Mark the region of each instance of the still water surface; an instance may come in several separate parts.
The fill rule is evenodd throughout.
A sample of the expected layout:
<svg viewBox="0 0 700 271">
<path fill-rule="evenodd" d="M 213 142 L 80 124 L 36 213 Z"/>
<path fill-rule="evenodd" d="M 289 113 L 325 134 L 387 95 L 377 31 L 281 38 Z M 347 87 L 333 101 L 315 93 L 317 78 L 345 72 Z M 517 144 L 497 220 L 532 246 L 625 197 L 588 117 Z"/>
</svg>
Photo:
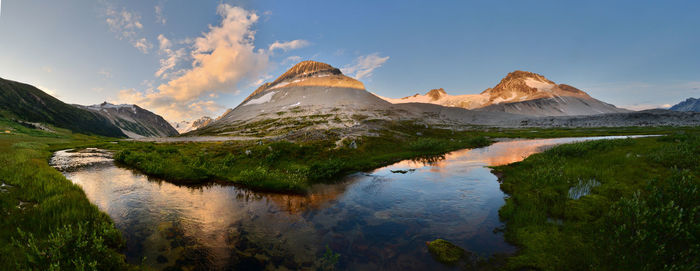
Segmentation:
<svg viewBox="0 0 700 271">
<path fill-rule="evenodd" d="M 200 269 L 234 269 L 245 270 L 268 269 L 314 269 L 327 248 L 341 255 L 337 267 L 344 270 L 437 270 L 449 268 L 435 262 L 428 253 L 425 242 L 438 238 L 446 239 L 481 256 L 514 252 L 515 248 L 504 241 L 502 234 L 493 231 L 503 225 L 498 218 L 498 210 L 504 203 L 505 194 L 500 190 L 498 180 L 487 167 L 514 163 L 554 145 L 577 141 L 616 138 L 621 137 L 589 137 L 506 141 L 482 148 L 453 151 L 434 161 L 406 160 L 369 172 L 350 175 L 340 184 L 315 186 L 311 194 L 303 196 L 253 192 L 236 186 L 213 184 L 202 186 L 180 186 L 146 176 L 136 171 L 115 165 L 109 152 L 90 148 L 79 152 L 58 151 L 52 159 L 52 165 L 62 171 L 66 177 L 83 188 L 90 200 L 111 217 L 127 241 L 126 255 L 130 263 L 143 263 L 158 269 L 177 267 Z"/>
</svg>

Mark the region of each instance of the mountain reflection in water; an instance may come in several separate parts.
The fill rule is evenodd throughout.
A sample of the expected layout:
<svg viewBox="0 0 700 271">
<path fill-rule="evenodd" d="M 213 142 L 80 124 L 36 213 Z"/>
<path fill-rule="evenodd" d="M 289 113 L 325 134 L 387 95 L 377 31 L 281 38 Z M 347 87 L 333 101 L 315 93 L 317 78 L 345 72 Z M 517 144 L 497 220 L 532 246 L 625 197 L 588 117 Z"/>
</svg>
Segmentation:
<svg viewBox="0 0 700 271">
<path fill-rule="evenodd" d="M 151 178 L 132 170 L 116 166 L 111 159 L 104 159 L 104 150 L 85 150 L 80 152 L 58 151 L 52 159 L 52 165 L 60 169 L 70 169 L 63 172 L 68 179 L 81 186 L 90 200 L 111 217 L 127 241 L 127 260 L 133 263 L 143 263 L 159 270 L 174 266 L 183 268 L 256 270 L 263 269 L 309 269 L 316 265 L 327 247 L 340 254 L 339 268 L 350 270 L 438 270 L 451 268 L 435 263 L 426 249 L 425 242 L 441 237 L 482 256 L 515 251 L 494 229 L 503 226 L 498 217 L 498 209 L 505 203 L 496 178 L 487 167 L 517 162 L 545 147 L 569 142 L 615 137 L 597 137 L 506 141 L 476 149 L 454 151 L 436 159 L 407 160 L 366 173 L 355 173 L 336 185 L 316 185 L 308 195 L 291 195 L 255 192 L 234 186 L 215 184 L 191 187 L 175 185 L 165 181 Z M 90 156 L 91 151 L 98 159 Z"/>
</svg>

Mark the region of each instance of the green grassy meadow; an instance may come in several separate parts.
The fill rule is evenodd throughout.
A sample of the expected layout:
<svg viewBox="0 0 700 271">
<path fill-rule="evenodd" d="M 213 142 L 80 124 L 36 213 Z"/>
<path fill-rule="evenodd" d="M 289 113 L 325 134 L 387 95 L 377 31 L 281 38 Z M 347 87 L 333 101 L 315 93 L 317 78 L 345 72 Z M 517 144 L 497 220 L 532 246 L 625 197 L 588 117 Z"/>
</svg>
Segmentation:
<svg viewBox="0 0 700 271">
<path fill-rule="evenodd" d="M 0 212 L 3 218 L 0 223 L 0 269 L 15 270 L 123 270 L 133 268 L 127 265 L 121 252 L 124 243 L 109 217 L 88 201 L 82 189 L 68 180 L 60 173 L 47 164 L 51 155 L 52 145 L 105 140 L 103 138 L 74 134 L 56 127 L 57 133 L 50 133 L 28 128 L 8 120 L 0 119 L 0 186 Z"/>
<path fill-rule="evenodd" d="M 125 264 L 122 252 L 124 243 L 109 217 L 88 201 L 83 191 L 47 164 L 53 151 L 69 148 L 99 147 L 113 150 L 119 163 L 176 183 L 230 182 L 254 189 L 290 193 L 304 193 L 312 184 L 334 182 L 349 173 L 377 168 L 405 159 L 433 159 L 449 151 L 488 145 L 496 138 L 542 138 L 609 135 L 656 134 L 669 136 L 646 138 L 598 141 L 563 145 L 533 156 L 522 162 L 496 168 L 503 177 L 502 189 L 510 195 L 499 214 L 506 223 L 505 238 L 520 247 L 519 252 L 506 260 L 505 269 L 580 270 L 652 270 L 665 269 L 686 270 L 698 267 L 699 221 L 700 132 L 695 128 L 537 129 L 496 129 L 476 128 L 465 132 L 400 123 L 376 132 L 376 136 L 342 140 L 335 138 L 302 142 L 262 140 L 195 143 L 158 143 L 127 141 L 104 137 L 76 134 L 53 126 L 54 132 L 45 132 L 5 119 L 0 119 L 0 211 L 5 219 L 0 220 L 0 266 L 21 270 L 119 270 L 140 268 Z M 571 198 L 571 187 L 580 187 L 572 193 L 577 199 Z"/>
<path fill-rule="evenodd" d="M 680 131 L 669 136 L 645 138 L 595 141 L 562 145 L 539 154 L 533 155 L 521 162 L 495 168 L 502 176 L 501 189 L 510 195 L 499 214 L 506 224 L 505 233 L 506 240 L 520 247 L 518 254 L 508 259 L 506 269 L 513 270 L 531 269 L 542 270 L 697 270 L 700 264 L 700 134 L 696 131 Z"/>
</svg>

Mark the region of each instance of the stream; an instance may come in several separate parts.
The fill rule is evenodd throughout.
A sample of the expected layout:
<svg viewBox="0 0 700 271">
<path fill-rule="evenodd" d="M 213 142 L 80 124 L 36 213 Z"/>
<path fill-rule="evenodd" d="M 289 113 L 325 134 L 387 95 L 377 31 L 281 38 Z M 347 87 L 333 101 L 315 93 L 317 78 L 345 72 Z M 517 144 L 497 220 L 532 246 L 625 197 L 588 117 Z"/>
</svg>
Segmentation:
<svg viewBox="0 0 700 271">
<path fill-rule="evenodd" d="M 340 255 L 336 267 L 341 270 L 452 270 L 434 261 L 426 248 L 426 241 L 442 238 L 484 257 L 499 253 L 513 253 L 517 249 L 504 241 L 503 235 L 494 229 L 504 227 L 497 214 L 506 196 L 499 188 L 499 183 L 488 167 L 514 163 L 554 145 L 587 140 L 627 138 L 623 136 L 568 138 L 502 141 L 486 147 L 449 152 L 438 159 L 406 160 L 368 172 L 352 174 L 337 184 L 314 186 L 308 196 L 256 192 L 233 185 L 212 184 L 196 186 L 176 185 L 114 164 L 109 152 L 98 149 L 87 149 L 79 151 L 63 150 L 55 153 L 50 163 L 74 183 L 82 187 L 90 201 L 111 217 L 127 242 L 127 262 L 146 265 L 156 269 L 277 270 L 314 269 L 324 262 L 324 253 L 328 249 Z"/>
</svg>

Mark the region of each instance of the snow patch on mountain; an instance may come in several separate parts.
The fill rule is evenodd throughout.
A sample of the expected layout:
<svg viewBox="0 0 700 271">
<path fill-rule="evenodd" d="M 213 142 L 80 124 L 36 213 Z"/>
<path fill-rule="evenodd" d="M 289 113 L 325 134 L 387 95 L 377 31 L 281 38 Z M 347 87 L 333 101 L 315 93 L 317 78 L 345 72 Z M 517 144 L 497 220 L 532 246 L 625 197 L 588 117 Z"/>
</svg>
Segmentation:
<svg viewBox="0 0 700 271">
<path fill-rule="evenodd" d="M 510 73 L 494 87 L 487 89 L 479 94 L 457 95 L 449 95 L 442 89 L 434 89 L 423 95 L 418 94 L 398 99 L 379 97 L 394 104 L 409 103 L 428 103 L 451 107 L 459 107 L 467 109 L 489 108 L 485 111 L 498 111 L 518 114 L 547 116 L 570 115 L 589 115 L 603 113 L 628 112 L 627 110 L 618 108 L 612 105 L 602 102 L 591 97 L 586 93 L 574 87 L 563 84 L 557 84 L 536 73 L 521 71 L 515 71 Z M 506 105 L 511 103 L 522 103 L 519 105 L 498 107 L 500 105 Z M 539 102 L 531 102 L 531 101 L 547 100 Z"/>
<path fill-rule="evenodd" d="M 262 104 L 271 101 L 272 97 L 277 93 L 273 91 L 271 91 L 258 98 L 248 100 L 244 105 Z"/>
<path fill-rule="evenodd" d="M 116 126 L 126 135 L 131 138 L 150 137 L 164 137 L 177 135 L 177 131 L 166 121 L 162 117 L 147 110 L 132 104 L 114 104 L 103 102 L 104 103 L 88 106 L 76 105 L 74 106 L 95 112 L 107 118 L 110 122 Z"/>
<path fill-rule="evenodd" d="M 534 78 L 526 78 L 524 81 L 527 86 L 538 89 L 538 90 L 548 92 L 553 92 L 553 90 L 556 86 L 557 85 L 552 83 L 546 82 L 544 82 Z"/>
<path fill-rule="evenodd" d="M 208 116 L 204 116 L 194 121 L 187 121 L 171 122 L 171 125 L 177 130 L 179 134 L 183 134 L 192 131 L 196 130 L 205 126 L 209 124 L 214 120 Z"/>
</svg>

